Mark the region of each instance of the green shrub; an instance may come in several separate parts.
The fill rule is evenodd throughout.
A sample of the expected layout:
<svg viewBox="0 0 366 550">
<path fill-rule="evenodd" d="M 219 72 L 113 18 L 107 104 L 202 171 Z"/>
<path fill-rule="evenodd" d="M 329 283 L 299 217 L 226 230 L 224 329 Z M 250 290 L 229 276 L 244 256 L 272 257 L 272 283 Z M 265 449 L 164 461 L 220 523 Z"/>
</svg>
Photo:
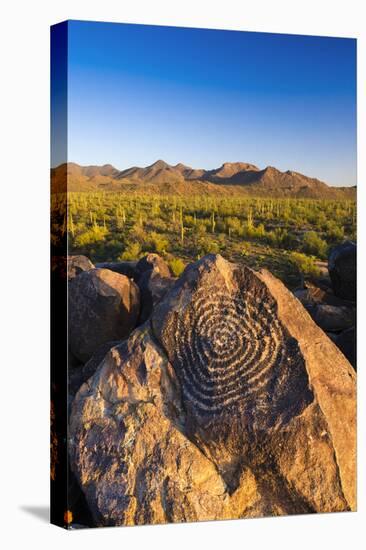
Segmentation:
<svg viewBox="0 0 366 550">
<path fill-rule="evenodd" d="M 150 246 L 152 250 L 158 253 L 162 253 L 167 251 L 169 245 L 169 241 L 166 238 L 159 234 L 155 232 L 151 232 L 149 237 Z"/>
<path fill-rule="evenodd" d="M 303 249 L 305 253 L 317 256 L 323 259 L 327 257 L 328 246 L 326 242 L 322 239 L 318 235 L 315 231 L 309 231 L 304 235 L 303 242 Z"/>
<path fill-rule="evenodd" d="M 101 226 L 95 225 L 93 227 L 81 233 L 75 237 L 74 242 L 75 247 L 83 247 L 90 244 L 99 242 L 104 240 L 108 231 L 107 229 Z"/>
<path fill-rule="evenodd" d="M 179 277 L 185 269 L 185 265 L 183 261 L 179 258 L 172 258 L 168 263 L 169 267 L 171 271 L 174 276 Z"/>
<path fill-rule="evenodd" d="M 124 251 L 118 258 L 118 260 L 123 261 L 131 261 L 138 260 L 141 254 L 141 245 L 137 242 L 133 242 L 135 243 L 130 243 Z"/>
<path fill-rule="evenodd" d="M 206 240 L 200 242 L 200 247 L 201 255 L 210 254 L 216 254 L 220 253 L 220 248 L 219 244 L 214 241 Z"/>
<path fill-rule="evenodd" d="M 298 269 L 303 275 L 318 276 L 320 275 L 320 271 L 316 266 L 314 258 L 305 255 L 305 254 L 298 252 L 290 252 L 290 260 Z"/>
</svg>

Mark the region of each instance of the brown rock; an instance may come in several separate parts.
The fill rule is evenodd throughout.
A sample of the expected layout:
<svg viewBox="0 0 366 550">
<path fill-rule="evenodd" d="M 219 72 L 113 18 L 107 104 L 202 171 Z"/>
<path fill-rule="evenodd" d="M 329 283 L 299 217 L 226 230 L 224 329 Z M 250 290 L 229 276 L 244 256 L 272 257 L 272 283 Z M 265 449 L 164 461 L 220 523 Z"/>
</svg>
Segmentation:
<svg viewBox="0 0 366 550">
<path fill-rule="evenodd" d="M 138 273 L 136 270 L 137 261 L 124 261 L 122 262 L 109 262 L 97 263 L 96 266 L 98 268 L 108 269 L 115 272 L 126 276 L 131 279 L 136 280 Z"/>
<path fill-rule="evenodd" d="M 73 402 L 69 435 L 70 458 L 73 471 L 85 495 L 96 525 L 125 525 L 347 510 L 355 508 L 355 373 L 340 351 L 315 324 L 303 307 L 280 282 L 267 272 L 255 273 L 248 268 L 238 267 L 217 256 L 210 255 L 190 266 L 156 307 L 151 320 L 107 354 L 92 378 L 82 385 Z"/>
<path fill-rule="evenodd" d="M 144 323 L 150 316 L 156 304 L 161 300 L 174 284 L 176 279 L 169 277 L 162 277 L 154 271 L 147 271 L 142 274 L 138 280 L 138 286 L 140 290 L 141 302 L 141 309 L 140 313 L 139 324 Z"/>
<path fill-rule="evenodd" d="M 324 287 L 324 285 L 320 286 L 316 285 L 309 281 L 305 281 L 305 288 L 295 290 L 294 294 L 301 302 L 304 306 L 308 306 L 320 304 L 324 304 L 334 306 L 339 306 L 352 307 L 353 303 L 349 301 L 340 298 L 334 295 L 331 289 Z"/>
<path fill-rule="evenodd" d="M 109 341 L 120 340 L 127 337 L 136 325 L 140 307 L 138 287 L 130 280 L 124 276 L 105 269 L 94 269 L 82 273 L 70 281 L 69 286 L 69 343 L 72 354 L 80 360 L 85 363 L 101 345 Z"/>
<path fill-rule="evenodd" d="M 157 254 L 153 253 L 149 253 L 138 261 L 136 266 L 136 270 L 139 275 L 137 276 L 142 276 L 146 272 L 153 272 L 163 277 L 171 277 L 170 269 L 164 260 Z"/>
<path fill-rule="evenodd" d="M 330 511 L 355 509 L 355 375 L 351 366 L 337 348 L 313 322 L 303 307 L 282 284 L 268 272 L 255 273 L 248 268 L 239 268 L 217 256 L 208 256 L 188 267 L 177 284 L 155 310 L 152 320 L 154 334 L 163 347 L 181 383 L 184 408 L 187 412 L 186 434 L 215 464 L 231 490 L 235 489 L 243 467 L 248 467 L 259 480 L 267 479 L 272 501 L 288 502 L 287 513 L 301 511 L 302 506 L 309 511 Z"/>
<path fill-rule="evenodd" d="M 94 353 L 84 366 L 80 361 L 78 364 L 70 365 L 70 359 L 68 366 L 68 392 L 69 404 L 71 404 L 77 392 L 83 383 L 87 381 L 93 374 L 111 348 L 121 343 L 118 341 L 112 341 L 101 345 Z"/>
<path fill-rule="evenodd" d="M 217 519 L 231 516 L 230 500 L 224 481 L 217 472 L 215 467 L 181 431 L 180 426 L 184 420 L 176 379 L 172 368 L 146 331 L 134 331 L 129 341 L 111 350 L 92 379 L 81 387 L 74 403 L 70 432 L 70 455 L 74 470 L 87 499 L 97 525 L 128 525 Z M 234 497 L 232 505 L 237 518 L 246 508 L 250 514 L 258 499 L 255 480 L 248 471 L 243 476 L 246 482 L 244 491 Z"/>
<path fill-rule="evenodd" d="M 174 283 L 175 279 L 171 278 L 170 269 L 164 260 L 157 254 L 153 253 L 149 253 L 138 261 L 136 267 L 136 271 L 137 275 L 136 279 L 140 290 L 141 300 L 141 308 L 139 324 L 144 323 L 150 316 L 154 307 L 162 298 Z"/>
<path fill-rule="evenodd" d="M 81 273 L 85 271 L 89 271 L 95 267 L 90 260 L 86 256 L 80 255 L 69 255 L 67 258 L 67 277 L 69 281 Z"/>
</svg>

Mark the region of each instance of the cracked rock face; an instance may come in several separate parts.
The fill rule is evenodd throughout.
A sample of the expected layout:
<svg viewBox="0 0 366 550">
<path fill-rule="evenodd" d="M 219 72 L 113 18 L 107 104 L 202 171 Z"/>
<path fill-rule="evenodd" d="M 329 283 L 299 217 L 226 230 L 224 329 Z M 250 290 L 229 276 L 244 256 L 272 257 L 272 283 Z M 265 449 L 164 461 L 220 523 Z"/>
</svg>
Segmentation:
<svg viewBox="0 0 366 550">
<path fill-rule="evenodd" d="M 110 351 L 93 376 L 80 389 L 73 403 L 70 428 L 70 457 L 73 470 L 85 495 L 97 525 L 126 525 L 348 510 L 355 508 L 355 372 L 340 351 L 315 324 L 301 304 L 280 282 L 267 272 L 258 273 L 229 263 L 219 256 L 209 255 L 189 267 L 155 308 L 151 320 L 133 333 L 128 340 Z"/>
</svg>

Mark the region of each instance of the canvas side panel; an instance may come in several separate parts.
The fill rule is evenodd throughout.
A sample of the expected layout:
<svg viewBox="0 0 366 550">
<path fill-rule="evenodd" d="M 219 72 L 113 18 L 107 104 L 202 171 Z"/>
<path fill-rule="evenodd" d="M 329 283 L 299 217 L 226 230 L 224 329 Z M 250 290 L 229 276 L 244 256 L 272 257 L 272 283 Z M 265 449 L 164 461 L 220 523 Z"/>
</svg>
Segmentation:
<svg viewBox="0 0 366 550">
<path fill-rule="evenodd" d="M 67 77 L 68 47 L 68 23 L 64 22 L 51 27 L 51 359 L 51 506 L 51 523 L 67 528 L 69 520 L 67 490 L 68 485 L 67 418 L 67 253 L 67 95 L 68 81 Z"/>
</svg>

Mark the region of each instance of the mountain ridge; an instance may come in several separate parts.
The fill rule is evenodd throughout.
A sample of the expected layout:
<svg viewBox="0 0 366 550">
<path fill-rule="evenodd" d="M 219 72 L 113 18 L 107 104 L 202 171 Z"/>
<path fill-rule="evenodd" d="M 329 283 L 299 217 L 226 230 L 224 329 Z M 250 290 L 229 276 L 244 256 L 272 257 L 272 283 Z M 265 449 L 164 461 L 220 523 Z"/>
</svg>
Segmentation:
<svg viewBox="0 0 366 550">
<path fill-rule="evenodd" d="M 273 166 L 268 166 L 262 169 L 253 164 L 244 162 L 224 162 L 220 167 L 210 170 L 198 169 L 179 163 L 175 165 L 171 165 L 162 160 L 158 160 L 152 164 L 145 167 L 134 166 L 120 171 L 111 164 L 82 166 L 72 162 L 51 169 L 52 192 L 63 192 L 67 181 L 67 191 L 131 191 L 176 194 L 194 193 L 199 194 L 243 194 L 273 197 L 333 199 L 354 199 L 356 194 L 356 187 L 333 187 L 316 178 L 309 177 L 292 170 L 282 171 Z"/>
</svg>

